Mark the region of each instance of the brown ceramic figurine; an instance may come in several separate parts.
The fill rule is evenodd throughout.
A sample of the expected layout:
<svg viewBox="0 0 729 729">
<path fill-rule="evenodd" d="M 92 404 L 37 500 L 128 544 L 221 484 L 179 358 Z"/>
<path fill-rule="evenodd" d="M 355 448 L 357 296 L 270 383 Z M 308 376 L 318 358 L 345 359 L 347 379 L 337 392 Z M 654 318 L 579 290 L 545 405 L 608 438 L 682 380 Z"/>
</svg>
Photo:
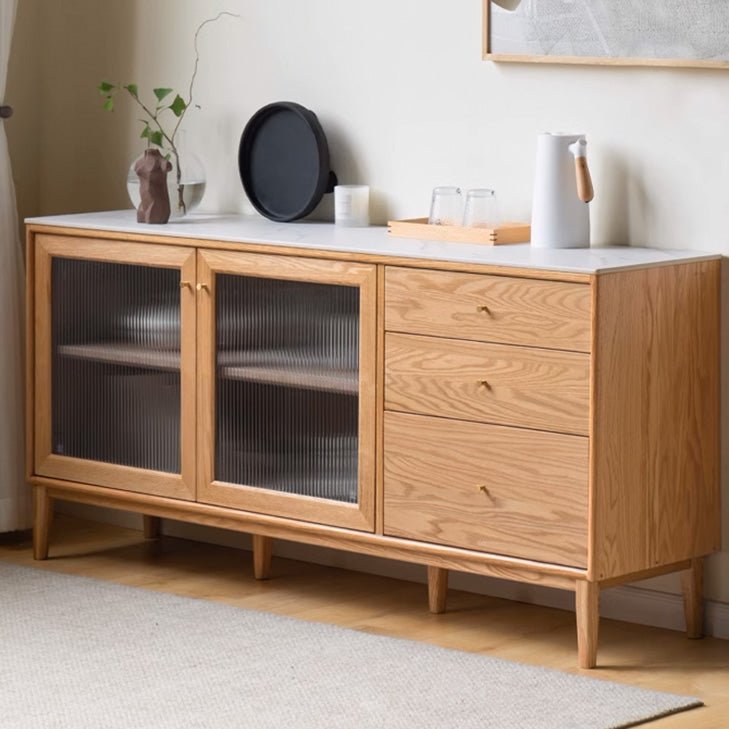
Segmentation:
<svg viewBox="0 0 729 729">
<path fill-rule="evenodd" d="M 167 185 L 167 175 L 172 167 L 171 163 L 161 155 L 159 150 L 154 148 L 148 148 L 136 163 L 134 168 L 140 182 L 140 189 L 141 201 L 137 213 L 137 221 L 141 223 L 156 224 L 168 223 L 170 215 L 170 203 Z"/>
</svg>

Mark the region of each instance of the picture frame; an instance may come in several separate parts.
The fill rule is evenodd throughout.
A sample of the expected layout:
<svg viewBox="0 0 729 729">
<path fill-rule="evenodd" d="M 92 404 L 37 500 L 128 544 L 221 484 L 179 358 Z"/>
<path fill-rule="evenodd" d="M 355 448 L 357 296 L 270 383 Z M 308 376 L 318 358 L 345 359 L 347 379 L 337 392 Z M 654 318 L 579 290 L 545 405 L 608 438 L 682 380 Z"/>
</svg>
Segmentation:
<svg viewBox="0 0 729 729">
<path fill-rule="evenodd" d="M 483 59 L 500 62 L 623 66 L 647 66 L 691 68 L 729 69 L 729 3 L 724 0 L 483 0 Z M 682 35 L 674 34 L 672 30 L 681 31 Z"/>
</svg>

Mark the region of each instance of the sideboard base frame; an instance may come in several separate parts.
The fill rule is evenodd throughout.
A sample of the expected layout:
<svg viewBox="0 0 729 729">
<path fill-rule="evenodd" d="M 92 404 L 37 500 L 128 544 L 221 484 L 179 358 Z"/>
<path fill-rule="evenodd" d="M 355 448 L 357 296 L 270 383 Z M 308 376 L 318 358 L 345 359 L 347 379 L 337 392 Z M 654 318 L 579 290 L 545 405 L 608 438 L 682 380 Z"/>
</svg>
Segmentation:
<svg viewBox="0 0 729 729">
<path fill-rule="evenodd" d="M 154 538 L 160 534 L 160 519 L 167 518 L 252 534 L 253 538 L 253 558 L 255 579 L 267 579 L 270 575 L 273 538 L 280 538 L 320 546 L 427 565 L 429 608 L 432 613 L 445 613 L 449 569 L 576 592 L 575 603 L 579 668 L 596 668 L 599 619 L 599 597 L 602 589 L 673 572 L 681 572 L 688 638 L 700 638 L 703 634 L 703 596 L 702 589 L 703 559 L 692 559 L 602 581 L 589 581 L 586 570 L 552 565 L 412 541 L 366 532 L 353 532 L 347 529 L 236 510 L 227 508 L 57 480 L 37 476 L 30 479 L 34 489 L 35 504 L 33 538 L 34 560 L 47 560 L 54 500 L 65 500 L 144 514 L 144 538 Z"/>
<path fill-rule="evenodd" d="M 234 215 L 151 232 L 139 228 L 131 211 L 32 219 L 27 229 L 26 474 L 35 492 L 34 557 L 46 559 L 54 499 L 63 499 L 142 514 L 145 538 L 157 538 L 163 517 L 252 534 L 255 578 L 267 579 L 271 569 L 272 540 L 281 539 L 426 565 L 430 610 L 437 613 L 446 610 L 449 569 L 571 591 L 575 594 L 579 665 L 595 666 L 601 590 L 670 572 L 681 572 L 688 636 L 702 635 L 702 559 L 721 548 L 719 455 L 720 256 L 712 254 L 622 248 L 570 252 L 569 264 L 559 251 L 533 254 L 528 245 L 474 251 L 456 244 L 409 248 L 375 227 L 346 235 L 328 224 L 290 224 L 285 235 L 263 223 Z M 216 278 L 219 273 L 359 288 L 360 315 L 358 505 L 254 490 L 215 493 L 214 446 L 214 326 Z M 53 260 L 59 258 L 177 269 L 180 276 L 181 465 L 179 474 L 68 457 L 52 448 Z"/>
</svg>

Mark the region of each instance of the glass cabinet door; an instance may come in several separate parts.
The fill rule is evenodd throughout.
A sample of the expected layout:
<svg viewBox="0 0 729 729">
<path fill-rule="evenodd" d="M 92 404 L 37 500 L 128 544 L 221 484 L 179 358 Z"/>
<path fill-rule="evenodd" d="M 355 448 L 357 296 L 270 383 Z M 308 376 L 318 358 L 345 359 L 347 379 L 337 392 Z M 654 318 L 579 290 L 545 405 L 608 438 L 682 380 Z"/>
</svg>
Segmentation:
<svg viewBox="0 0 729 729">
<path fill-rule="evenodd" d="M 371 530 L 374 524 L 375 288 L 375 266 L 279 256 L 206 251 L 199 254 L 198 275 L 201 287 L 199 357 L 201 373 L 200 499 L 212 503 L 304 520 Z"/>
<path fill-rule="evenodd" d="M 113 242 L 44 236 L 36 237 L 36 319 L 35 360 L 36 394 L 35 410 L 37 441 L 34 447 L 37 474 L 184 499 L 194 499 L 195 293 L 195 253 L 191 249 L 127 243 L 117 248 Z"/>
</svg>

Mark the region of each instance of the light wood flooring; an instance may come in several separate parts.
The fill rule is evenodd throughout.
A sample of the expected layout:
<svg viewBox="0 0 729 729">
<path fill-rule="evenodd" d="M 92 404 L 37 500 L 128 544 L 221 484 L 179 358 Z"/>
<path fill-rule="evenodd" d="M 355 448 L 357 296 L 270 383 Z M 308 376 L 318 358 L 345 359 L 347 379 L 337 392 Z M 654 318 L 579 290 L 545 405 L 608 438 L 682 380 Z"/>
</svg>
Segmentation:
<svg viewBox="0 0 729 729">
<path fill-rule="evenodd" d="M 608 620 L 601 621 L 597 671 L 579 671 L 576 667 L 576 640 L 573 613 L 455 591 L 449 593 L 447 613 L 434 616 L 427 611 L 427 586 L 274 557 L 272 579 L 261 582 L 254 580 L 251 553 L 169 537 L 146 542 L 140 532 L 59 515 L 53 524 L 49 561 L 33 562 L 30 541 L 0 544 L 0 559 L 17 564 L 85 576 L 169 593 L 213 600 L 233 605 L 434 644 L 650 688 L 699 696 L 708 706 L 648 724 L 656 729 L 729 729 L 729 642 L 715 639 L 689 641 L 681 633 Z"/>
</svg>

